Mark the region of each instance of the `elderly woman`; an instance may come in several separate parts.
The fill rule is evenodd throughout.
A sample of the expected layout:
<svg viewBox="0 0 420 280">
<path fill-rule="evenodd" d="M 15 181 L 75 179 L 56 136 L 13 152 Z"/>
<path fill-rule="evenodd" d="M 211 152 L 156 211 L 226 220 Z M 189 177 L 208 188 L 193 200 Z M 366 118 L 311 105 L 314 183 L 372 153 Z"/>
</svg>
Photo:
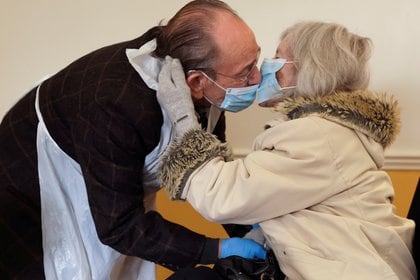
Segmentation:
<svg viewBox="0 0 420 280">
<path fill-rule="evenodd" d="M 228 148 L 208 133 L 199 129 L 194 118 L 185 105 L 175 108 L 163 103 L 169 112 L 179 137 L 162 161 L 161 182 L 173 199 L 184 199 L 209 220 L 224 223 L 259 224 L 268 246 L 272 248 L 283 272 L 290 279 L 416 279 L 417 275 L 411 252 L 414 222 L 396 215 L 393 203 L 394 190 L 388 174 L 381 170 L 384 160 L 384 151 L 395 139 L 399 130 L 399 113 L 396 101 L 389 96 L 367 90 L 369 79 L 368 62 L 371 50 L 371 41 L 348 31 L 345 27 L 333 23 L 315 22 L 301 22 L 290 27 L 283 33 L 274 59 L 264 59 L 261 69 L 263 79 L 258 91 L 260 105 L 274 107 L 278 116 L 266 124 L 265 131 L 256 137 L 252 152 L 242 159 L 232 160 Z M 178 61 L 169 59 L 166 71 L 172 71 L 172 80 L 162 78 L 159 99 L 172 94 L 190 96 L 179 73 Z"/>
</svg>

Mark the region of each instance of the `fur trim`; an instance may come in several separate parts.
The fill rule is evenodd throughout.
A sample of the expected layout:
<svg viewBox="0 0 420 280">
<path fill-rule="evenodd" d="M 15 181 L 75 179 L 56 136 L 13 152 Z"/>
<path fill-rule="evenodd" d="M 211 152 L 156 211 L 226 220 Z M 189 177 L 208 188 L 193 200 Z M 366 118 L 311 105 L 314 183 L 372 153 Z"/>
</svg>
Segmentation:
<svg viewBox="0 0 420 280">
<path fill-rule="evenodd" d="M 222 143 L 212 134 L 200 129 L 189 130 L 181 139 L 174 140 L 160 160 L 160 175 L 159 179 L 161 187 L 165 188 L 171 199 L 181 199 L 181 195 L 187 180 L 194 170 L 207 161 L 213 158 L 220 156 L 226 161 L 232 160 L 232 155 L 231 151 L 227 145 Z"/>
<path fill-rule="evenodd" d="M 275 110 L 283 113 L 287 115 L 289 119 L 294 119 L 304 117 L 311 115 L 317 115 L 359 131 L 369 136 L 379 143 L 385 148 L 394 142 L 400 130 L 400 114 L 397 101 L 391 96 L 384 94 L 377 94 L 367 91 L 359 91 L 350 92 L 340 92 L 331 95 L 320 97 L 301 97 L 294 99 L 289 99 L 279 103 Z"/>
</svg>

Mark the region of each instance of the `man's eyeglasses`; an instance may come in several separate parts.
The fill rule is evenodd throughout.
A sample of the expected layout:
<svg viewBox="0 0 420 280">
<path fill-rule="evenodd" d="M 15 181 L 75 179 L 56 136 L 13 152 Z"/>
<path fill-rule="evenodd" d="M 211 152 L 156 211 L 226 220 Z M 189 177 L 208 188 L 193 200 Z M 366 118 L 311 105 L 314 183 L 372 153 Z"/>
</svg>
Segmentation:
<svg viewBox="0 0 420 280">
<path fill-rule="evenodd" d="M 257 67 L 257 63 L 256 61 L 248 73 L 244 75 L 235 77 L 233 76 L 227 75 L 223 73 L 217 72 L 215 72 L 216 74 L 230 79 L 234 81 L 236 83 L 244 85 L 248 85 L 251 76 L 254 72 Z"/>
<path fill-rule="evenodd" d="M 193 70 L 187 71 L 189 72 L 200 71 L 206 73 L 206 75 L 210 75 L 208 74 L 210 71 L 216 75 L 219 75 L 232 80 L 235 85 L 241 85 L 239 86 L 248 85 L 249 83 L 249 79 L 250 81 L 251 76 L 257 68 L 257 65 L 259 58 L 260 53 L 258 53 L 257 58 L 254 63 L 250 69 L 245 75 L 237 76 L 233 76 L 229 75 L 219 72 L 212 70 L 214 69 L 208 68 L 198 68 Z"/>
</svg>

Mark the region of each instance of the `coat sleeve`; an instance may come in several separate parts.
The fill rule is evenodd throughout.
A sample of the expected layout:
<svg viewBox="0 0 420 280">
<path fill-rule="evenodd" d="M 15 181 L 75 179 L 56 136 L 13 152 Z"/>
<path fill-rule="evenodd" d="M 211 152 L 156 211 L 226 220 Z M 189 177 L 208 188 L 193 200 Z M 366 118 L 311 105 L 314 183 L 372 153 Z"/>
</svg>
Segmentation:
<svg viewBox="0 0 420 280">
<path fill-rule="evenodd" d="M 306 124 L 300 129 L 298 123 L 287 122 L 282 127 L 272 129 L 256 140 L 263 143 L 260 150 L 252 152 L 244 158 L 226 162 L 226 155 L 216 143 L 209 144 L 201 138 L 212 139 L 203 132 L 194 132 L 201 137 L 190 134 L 174 148 L 170 151 L 166 160 L 171 161 L 172 171 L 167 169 L 168 161 L 162 163 L 163 169 L 170 173 L 171 183 L 167 184 L 168 180 L 163 171 L 162 184 L 167 186 L 173 199 L 186 199 L 199 212 L 209 220 L 221 223 L 253 224 L 299 210 L 307 208 L 324 200 L 340 190 L 337 185 L 346 188 L 346 184 L 342 182 L 340 176 L 331 176 L 340 164 L 334 159 L 333 151 L 326 137 L 322 137 L 323 133 L 316 123 Z M 208 151 L 195 147 L 198 141 L 209 146 L 218 146 Z M 179 161 L 182 157 L 182 149 L 188 156 L 184 164 Z M 289 129 L 289 125 L 296 125 L 293 129 Z M 176 154 L 179 158 L 174 158 Z"/>
</svg>

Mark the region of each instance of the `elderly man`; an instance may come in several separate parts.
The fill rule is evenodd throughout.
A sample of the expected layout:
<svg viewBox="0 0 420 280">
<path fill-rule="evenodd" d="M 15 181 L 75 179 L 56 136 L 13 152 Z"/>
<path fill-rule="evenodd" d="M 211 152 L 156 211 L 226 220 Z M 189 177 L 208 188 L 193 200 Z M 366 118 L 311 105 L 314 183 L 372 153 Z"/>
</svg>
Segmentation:
<svg viewBox="0 0 420 280">
<path fill-rule="evenodd" d="M 223 110 L 238 111 L 250 105 L 255 97 L 255 84 L 260 83 L 260 74 L 256 67 L 259 51 L 253 32 L 229 6 L 218 0 L 196 0 L 185 5 L 166 25 L 154 27 L 138 38 L 102 48 L 85 55 L 43 82 L 23 97 L 5 116 L 0 126 L 0 220 L 2 256 L 0 260 L 0 271 L 3 276 L 18 279 L 60 278 L 94 279 L 117 278 L 124 273 L 126 279 L 154 279 L 154 262 L 174 270 L 184 267 L 212 263 L 218 258 L 233 255 L 264 258 L 265 250 L 255 242 L 242 238 L 214 239 L 198 234 L 164 219 L 154 208 L 154 194 L 159 188 L 156 177 L 158 159 L 173 136 L 172 124 L 156 100 L 157 78 L 166 55 L 180 59 L 186 72 L 199 69 L 200 73 L 190 73 L 187 80 L 201 125 L 224 141 L 225 120 Z M 232 91 L 246 98 L 246 102 L 230 102 Z M 217 85 L 208 82 L 201 72 L 218 81 Z"/>
</svg>

